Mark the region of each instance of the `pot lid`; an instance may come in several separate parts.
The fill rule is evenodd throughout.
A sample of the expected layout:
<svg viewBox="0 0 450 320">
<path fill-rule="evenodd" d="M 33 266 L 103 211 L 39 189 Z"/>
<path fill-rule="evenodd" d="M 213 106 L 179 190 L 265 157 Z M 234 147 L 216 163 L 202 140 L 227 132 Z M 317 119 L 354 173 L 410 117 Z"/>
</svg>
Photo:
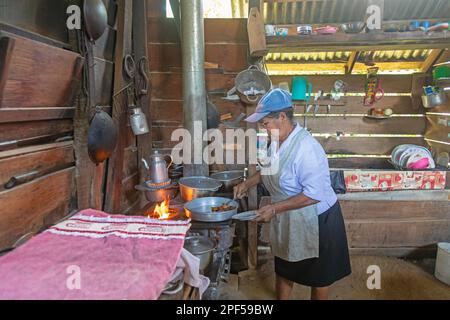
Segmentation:
<svg viewBox="0 0 450 320">
<path fill-rule="evenodd" d="M 184 248 L 190 252 L 195 255 L 200 254 L 202 254 L 212 250 L 215 248 L 215 244 L 212 240 L 207 237 L 199 236 L 195 235 L 197 236 L 186 236 L 185 241 Z"/>
</svg>

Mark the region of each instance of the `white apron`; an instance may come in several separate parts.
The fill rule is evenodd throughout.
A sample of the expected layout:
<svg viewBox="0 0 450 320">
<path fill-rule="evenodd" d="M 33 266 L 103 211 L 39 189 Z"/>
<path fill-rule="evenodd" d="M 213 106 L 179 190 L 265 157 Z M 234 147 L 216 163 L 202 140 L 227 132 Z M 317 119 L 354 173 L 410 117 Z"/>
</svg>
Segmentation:
<svg viewBox="0 0 450 320">
<path fill-rule="evenodd" d="M 273 255 L 289 262 L 295 262 L 311 258 L 317 258 L 319 255 L 319 235 L 318 214 L 316 205 L 312 205 L 307 207 L 277 214 L 270 222 L 270 243 Z M 300 143 L 309 134 L 304 128 L 291 139 L 289 145 L 285 146 L 285 152 L 280 156 L 279 163 L 279 169 L 276 174 L 268 175 L 261 175 L 263 183 L 272 196 L 272 203 L 280 202 L 291 197 L 284 192 L 280 186 L 280 180 L 281 172 L 285 166 L 291 166 L 294 159 L 293 146 Z"/>
</svg>

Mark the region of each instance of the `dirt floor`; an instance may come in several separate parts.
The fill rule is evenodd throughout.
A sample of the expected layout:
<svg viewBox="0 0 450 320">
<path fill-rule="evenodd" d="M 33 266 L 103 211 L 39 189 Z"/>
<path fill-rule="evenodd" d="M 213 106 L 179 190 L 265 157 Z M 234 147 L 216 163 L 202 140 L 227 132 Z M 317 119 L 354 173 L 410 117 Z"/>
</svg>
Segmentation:
<svg viewBox="0 0 450 320">
<path fill-rule="evenodd" d="M 339 300 L 345 299 L 370 300 L 376 299 L 403 300 L 416 300 L 441 299 L 450 300 L 450 286 L 439 281 L 433 276 L 434 270 L 434 260 L 430 259 L 415 261 L 410 261 L 394 258 L 375 256 L 352 256 L 352 275 L 334 284 L 330 293 L 330 299 Z M 221 289 L 221 299 L 226 300 L 262 300 L 275 299 L 274 281 L 273 260 L 269 258 L 256 272 L 245 271 L 235 275 L 231 275 L 230 279 Z M 367 285 L 367 279 L 373 273 L 367 274 L 367 268 L 372 265 L 379 265 L 381 272 L 381 289 L 368 290 Z M 306 286 L 295 285 L 293 299 L 309 299 L 310 291 Z"/>
</svg>

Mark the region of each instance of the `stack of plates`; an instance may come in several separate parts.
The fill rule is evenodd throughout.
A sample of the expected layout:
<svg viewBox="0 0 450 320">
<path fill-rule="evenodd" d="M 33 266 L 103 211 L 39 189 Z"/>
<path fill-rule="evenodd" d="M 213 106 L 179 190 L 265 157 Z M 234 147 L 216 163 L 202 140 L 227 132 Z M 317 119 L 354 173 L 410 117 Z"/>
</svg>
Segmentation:
<svg viewBox="0 0 450 320">
<path fill-rule="evenodd" d="M 394 149 L 391 154 L 391 162 L 396 168 L 409 170 L 434 169 L 435 165 L 431 152 L 427 148 L 420 146 L 409 144 L 403 144 L 405 145 L 400 145 L 395 148 Z"/>
</svg>

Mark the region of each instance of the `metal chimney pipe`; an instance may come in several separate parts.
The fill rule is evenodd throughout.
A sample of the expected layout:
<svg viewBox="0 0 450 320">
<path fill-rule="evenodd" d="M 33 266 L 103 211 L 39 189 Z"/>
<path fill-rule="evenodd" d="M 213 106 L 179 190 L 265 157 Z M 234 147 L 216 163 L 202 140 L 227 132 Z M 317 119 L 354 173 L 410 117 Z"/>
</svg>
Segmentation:
<svg viewBox="0 0 450 320">
<path fill-rule="evenodd" d="M 204 63 L 205 59 L 203 0 L 181 0 L 181 31 L 183 71 L 183 96 L 184 126 L 191 134 L 192 139 L 191 146 L 191 164 L 184 164 L 184 176 L 209 176 L 209 170 L 208 166 L 203 160 L 203 149 L 206 144 L 202 138 L 203 132 L 207 130 L 207 114 L 206 93 Z M 201 128 L 194 131 L 194 123 L 200 124 Z"/>
</svg>

